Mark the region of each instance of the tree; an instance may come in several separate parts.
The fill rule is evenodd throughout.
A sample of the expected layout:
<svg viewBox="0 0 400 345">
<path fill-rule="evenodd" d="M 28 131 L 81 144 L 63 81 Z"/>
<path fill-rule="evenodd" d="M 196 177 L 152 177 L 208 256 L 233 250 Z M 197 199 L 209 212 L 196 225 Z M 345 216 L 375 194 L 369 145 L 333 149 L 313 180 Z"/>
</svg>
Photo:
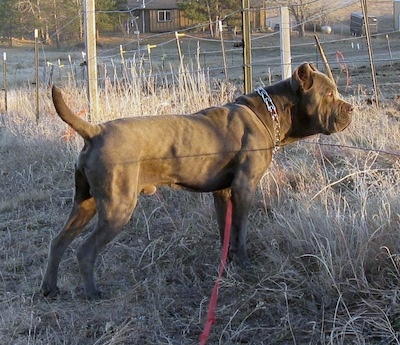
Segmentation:
<svg viewBox="0 0 400 345">
<path fill-rule="evenodd" d="M 2 19 L 0 22 L 0 28 L 3 37 L 11 36 L 16 34 L 16 29 L 22 35 L 32 36 L 34 29 L 38 29 L 40 38 L 44 44 L 52 44 L 55 40 L 57 47 L 60 47 L 62 41 L 82 42 L 83 38 L 83 0 L 2 0 L 0 3 L 0 15 Z M 96 0 L 96 20 L 98 31 L 112 31 L 118 26 L 119 20 L 118 16 L 119 14 L 116 10 L 118 0 Z"/>
<path fill-rule="evenodd" d="M 68 28 L 69 28 L 73 25 L 70 20 L 74 17 L 74 11 L 70 9 L 74 1 L 38 0 L 33 1 L 29 0 L 16 0 L 16 8 L 20 18 L 16 22 L 19 26 L 21 34 L 32 36 L 34 29 L 38 29 L 39 36 L 43 43 L 50 44 L 55 37 L 58 47 L 60 43 L 60 23 L 69 23 Z"/>
<path fill-rule="evenodd" d="M 323 21 L 326 21 L 327 14 L 329 10 L 333 5 L 337 5 L 337 2 L 325 0 L 276 0 L 270 2 L 276 5 L 287 6 L 291 15 L 295 18 L 296 24 L 299 29 L 299 35 L 304 37 L 305 33 L 305 24 L 311 21 L 315 23 L 323 24 Z"/>
<path fill-rule="evenodd" d="M 3 18 L 0 22 L 0 32 L 3 37 L 8 41 L 8 45 L 12 47 L 12 40 L 13 36 L 17 34 L 19 30 L 18 24 L 19 14 L 16 6 L 17 0 L 2 0 L 0 3 L 0 18 Z"/>
<path fill-rule="evenodd" d="M 196 22 L 204 22 L 208 21 L 210 26 L 210 30 L 213 35 L 213 27 L 212 23 L 218 19 L 222 18 L 222 19 L 229 15 L 234 13 L 241 8 L 241 3 L 236 0 L 215 1 L 207 0 L 182 0 L 178 5 L 181 10 L 184 11 L 185 16 L 190 19 L 194 20 Z M 233 19 L 230 17 L 225 20 L 228 22 Z"/>
<path fill-rule="evenodd" d="M 38 29 L 39 37 L 43 43 L 49 44 L 56 43 L 58 49 L 63 41 L 76 42 L 81 42 L 83 39 L 83 0 L 0 0 L 0 36 L 8 41 L 8 45 L 12 45 L 12 38 L 18 36 L 22 38 L 26 36 L 32 38 L 35 29 Z M 102 30 L 107 31 L 113 31 L 119 26 L 119 18 L 120 12 L 116 11 L 117 5 L 122 0 L 96 0 L 96 8 L 97 12 L 96 17 L 98 32 Z"/>
<path fill-rule="evenodd" d="M 96 26 L 98 30 L 111 31 L 115 30 L 118 25 L 119 21 L 119 12 L 117 11 L 118 5 L 118 1 L 114 0 L 96 0 Z"/>
</svg>

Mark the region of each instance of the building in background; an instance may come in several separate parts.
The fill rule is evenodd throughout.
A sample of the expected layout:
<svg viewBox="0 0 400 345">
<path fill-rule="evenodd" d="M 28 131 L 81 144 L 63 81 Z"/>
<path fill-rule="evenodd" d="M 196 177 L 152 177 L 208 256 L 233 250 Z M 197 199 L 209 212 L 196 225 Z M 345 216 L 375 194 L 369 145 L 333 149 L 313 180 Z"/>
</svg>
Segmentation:
<svg viewBox="0 0 400 345">
<path fill-rule="evenodd" d="M 134 28 L 142 33 L 151 33 L 176 31 L 192 26 L 194 22 L 185 17 L 183 13 L 179 8 L 176 0 L 128 0 L 126 3 L 126 8 L 130 11 L 132 19 L 131 24 Z M 119 7 L 123 10 L 123 5 Z"/>
</svg>

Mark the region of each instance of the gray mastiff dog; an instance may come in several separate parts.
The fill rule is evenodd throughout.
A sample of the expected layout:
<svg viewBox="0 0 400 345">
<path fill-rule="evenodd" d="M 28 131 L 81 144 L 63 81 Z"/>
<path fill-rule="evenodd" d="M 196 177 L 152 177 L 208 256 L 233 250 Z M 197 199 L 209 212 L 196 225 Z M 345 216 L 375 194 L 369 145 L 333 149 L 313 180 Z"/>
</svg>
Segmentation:
<svg viewBox="0 0 400 345">
<path fill-rule="evenodd" d="M 309 63 L 304 63 L 297 68 L 291 77 L 273 85 L 239 97 L 233 102 L 217 107 L 211 107 L 190 115 L 177 115 L 123 118 L 100 124 L 91 124 L 77 116 L 66 105 L 58 88 L 53 87 L 52 92 L 53 101 L 58 115 L 84 139 L 84 146 L 76 162 L 74 203 L 68 219 L 62 230 L 51 242 L 47 266 L 41 288 L 45 296 L 54 296 L 58 293 L 57 280 L 59 264 L 67 247 L 97 212 L 98 219 L 94 229 L 78 250 L 77 256 L 87 298 L 96 299 L 100 297 L 94 278 L 94 265 L 100 250 L 117 235 L 129 220 L 135 208 L 139 194 L 153 194 L 160 185 L 197 192 L 213 192 L 220 234 L 223 241 L 224 221 L 228 200 L 233 202 L 230 256 L 235 258 L 240 265 L 246 266 L 249 262 L 246 250 L 246 233 L 247 219 L 258 183 L 271 162 L 273 154 L 277 147 L 318 133 L 329 134 L 341 131 L 350 124 L 353 106 L 341 99 L 334 82 Z"/>
</svg>

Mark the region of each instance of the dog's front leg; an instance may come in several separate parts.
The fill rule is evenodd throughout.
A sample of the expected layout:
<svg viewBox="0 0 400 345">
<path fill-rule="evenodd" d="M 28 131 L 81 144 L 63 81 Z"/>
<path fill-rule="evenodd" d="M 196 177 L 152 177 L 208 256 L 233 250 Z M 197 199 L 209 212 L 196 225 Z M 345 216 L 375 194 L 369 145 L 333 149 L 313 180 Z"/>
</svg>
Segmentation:
<svg viewBox="0 0 400 345">
<path fill-rule="evenodd" d="M 225 227 L 226 215 L 228 201 L 231 197 L 231 190 L 229 189 L 223 189 L 225 190 L 221 190 L 214 192 L 213 192 L 215 211 L 216 209 L 216 215 L 219 231 L 220 236 L 221 246 L 223 246 L 224 240 Z"/>
<path fill-rule="evenodd" d="M 249 214 L 253 201 L 256 189 L 262 173 L 260 169 L 256 172 L 254 168 L 257 164 L 252 164 L 249 160 L 239 171 L 237 171 L 231 185 L 231 191 L 233 206 L 233 211 L 232 230 L 230 242 L 231 246 L 231 251 L 235 253 L 239 264 L 243 267 L 249 267 L 251 264 L 247 254 L 247 227 Z"/>
<path fill-rule="evenodd" d="M 232 197 L 233 206 L 231 235 L 230 239 L 229 258 L 231 260 L 235 258 L 240 266 L 245 267 L 250 266 L 250 261 L 247 254 L 246 244 L 247 240 L 247 222 L 248 216 L 252 203 L 256 187 L 248 184 L 247 182 L 243 184 L 237 184 L 240 186 L 229 189 L 220 190 L 213 193 L 217 219 L 220 235 L 221 243 L 223 245 L 225 224 L 225 218 L 228 200 Z"/>
</svg>

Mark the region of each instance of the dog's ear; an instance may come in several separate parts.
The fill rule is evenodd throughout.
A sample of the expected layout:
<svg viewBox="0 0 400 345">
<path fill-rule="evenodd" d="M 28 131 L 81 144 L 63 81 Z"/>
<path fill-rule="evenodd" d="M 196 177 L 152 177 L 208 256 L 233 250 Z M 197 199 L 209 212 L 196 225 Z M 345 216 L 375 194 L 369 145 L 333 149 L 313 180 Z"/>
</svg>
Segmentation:
<svg viewBox="0 0 400 345">
<path fill-rule="evenodd" d="M 313 79 L 312 75 L 316 70 L 315 66 L 308 63 L 304 63 L 298 67 L 293 73 L 291 80 L 291 84 L 293 89 L 296 91 L 298 87 L 300 87 L 304 90 L 308 90 L 313 84 Z"/>
<path fill-rule="evenodd" d="M 309 63 L 309 67 L 314 71 L 318 71 L 318 70 L 315 64 L 313 63 Z"/>
</svg>

